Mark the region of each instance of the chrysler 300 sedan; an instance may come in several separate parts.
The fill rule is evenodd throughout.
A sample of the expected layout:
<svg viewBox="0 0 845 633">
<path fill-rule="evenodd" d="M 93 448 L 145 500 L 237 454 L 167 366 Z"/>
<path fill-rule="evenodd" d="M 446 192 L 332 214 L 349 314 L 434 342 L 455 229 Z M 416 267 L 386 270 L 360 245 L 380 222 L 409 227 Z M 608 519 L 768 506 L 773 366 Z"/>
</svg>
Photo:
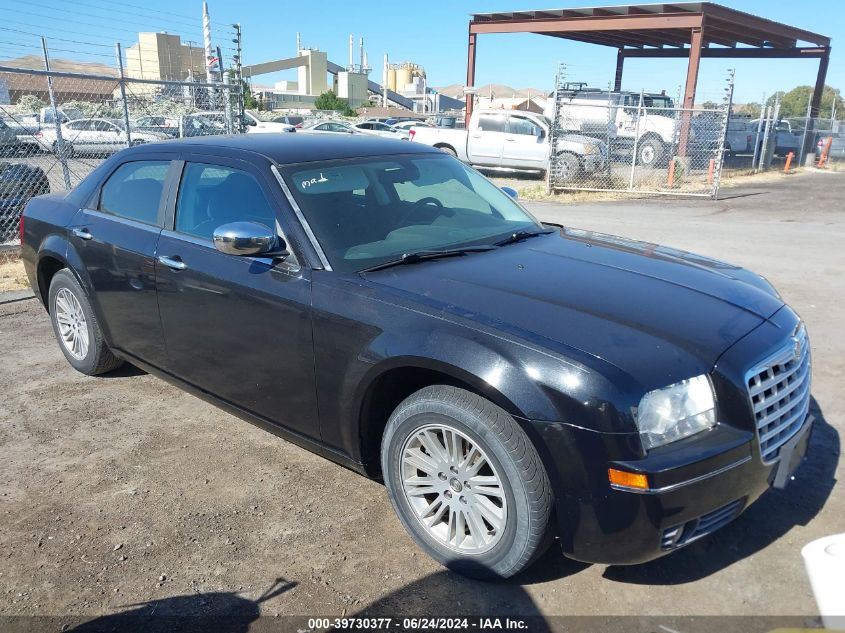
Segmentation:
<svg viewBox="0 0 845 633">
<path fill-rule="evenodd" d="M 49 313 L 60 349 L 74 369 L 95 376 L 130 362 L 258 425 L 369 477 L 382 479 L 401 523 L 423 550 L 448 567 L 478 577 L 509 577 L 527 566 L 555 539 L 572 559 L 631 565 L 675 551 L 731 522 L 770 487 L 783 487 L 804 457 L 810 432 L 810 351 L 804 324 L 765 279 L 742 268 L 670 248 L 540 223 L 508 195 L 456 159 L 428 146 L 367 136 L 295 135 L 220 137 L 165 142 L 127 149 L 108 160 L 68 194 L 37 197 L 26 206 L 21 229 L 23 259 L 33 288 Z"/>
</svg>

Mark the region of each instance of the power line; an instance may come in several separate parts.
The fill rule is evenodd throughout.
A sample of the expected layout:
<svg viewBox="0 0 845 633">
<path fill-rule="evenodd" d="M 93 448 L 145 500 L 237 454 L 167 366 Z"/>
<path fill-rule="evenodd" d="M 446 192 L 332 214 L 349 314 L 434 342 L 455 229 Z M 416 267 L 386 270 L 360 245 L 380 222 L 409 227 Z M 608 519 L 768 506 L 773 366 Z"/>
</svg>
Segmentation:
<svg viewBox="0 0 845 633">
<path fill-rule="evenodd" d="M 114 45 L 100 44 L 89 42 L 58 37 L 50 36 L 48 39 L 55 41 L 60 41 L 65 42 L 105 48 L 112 48 Z M 0 30 L 5 31 L 33 36 L 39 38 L 44 35 L 6 27 L 0 27 Z"/>
<path fill-rule="evenodd" d="M 121 13 L 127 15 L 153 20 L 161 20 L 162 18 L 150 15 L 147 13 L 140 13 L 128 11 L 122 11 L 113 7 L 114 3 L 110 3 L 104 6 L 82 2 L 78 0 L 74 0 L 73 6 L 84 6 L 99 10 L 106 10 L 112 13 Z M 168 18 L 169 21 L 177 23 L 181 22 L 183 24 L 192 26 L 193 28 L 197 28 L 198 20 L 186 21 L 188 20 L 175 20 L 172 18 Z M 30 0 L 18 0 L 18 2 L 38 7 L 43 7 L 42 2 L 33 2 Z M 75 15 L 85 15 L 78 12 L 74 11 Z"/>
</svg>

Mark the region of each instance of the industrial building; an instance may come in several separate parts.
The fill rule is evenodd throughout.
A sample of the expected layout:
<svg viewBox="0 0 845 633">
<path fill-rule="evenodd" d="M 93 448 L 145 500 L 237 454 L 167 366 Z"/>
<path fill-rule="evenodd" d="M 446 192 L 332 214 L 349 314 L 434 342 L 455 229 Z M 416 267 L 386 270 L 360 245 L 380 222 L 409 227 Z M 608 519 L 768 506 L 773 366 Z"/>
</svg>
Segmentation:
<svg viewBox="0 0 845 633">
<path fill-rule="evenodd" d="M 175 34 L 152 32 L 140 32 L 138 36 L 138 42 L 125 49 L 126 64 L 125 73 L 132 78 L 156 80 L 181 81 L 192 79 L 204 79 L 206 74 L 205 53 L 203 47 L 182 43 L 180 36 Z"/>
</svg>

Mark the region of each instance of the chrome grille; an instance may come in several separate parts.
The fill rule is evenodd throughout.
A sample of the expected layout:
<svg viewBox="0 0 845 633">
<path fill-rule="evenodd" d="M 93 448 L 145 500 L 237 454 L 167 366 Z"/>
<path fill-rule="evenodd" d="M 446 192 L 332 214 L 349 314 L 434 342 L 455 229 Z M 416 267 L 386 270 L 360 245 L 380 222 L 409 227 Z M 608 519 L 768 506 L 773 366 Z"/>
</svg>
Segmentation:
<svg viewBox="0 0 845 633">
<path fill-rule="evenodd" d="M 755 418 L 763 462 L 769 463 L 777 460 L 782 446 L 801 428 L 808 413 L 810 397 L 811 368 L 809 343 L 803 323 L 777 352 L 748 372 L 746 377 L 748 390 Z"/>
</svg>

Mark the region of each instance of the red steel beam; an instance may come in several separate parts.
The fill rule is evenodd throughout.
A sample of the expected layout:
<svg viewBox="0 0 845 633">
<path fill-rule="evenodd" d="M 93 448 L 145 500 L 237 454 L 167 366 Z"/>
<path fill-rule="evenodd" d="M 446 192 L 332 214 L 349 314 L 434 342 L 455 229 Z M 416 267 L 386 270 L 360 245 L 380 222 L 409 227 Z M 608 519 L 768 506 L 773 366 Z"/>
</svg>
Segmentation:
<svg viewBox="0 0 845 633">
<path fill-rule="evenodd" d="M 689 58 L 687 76 L 683 100 L 683 108 L 692 109 L 694 105 L 698 74 L 702 50 L 703 36 L 703 28 L 692 28 L 691 33 L 691 45 L 689 51 Z M 686 156 L 691 118 L 691 112 L 682 112 L 681 117 L 681 127 L 679 132 L 678 155 L 682 157 Z"/>
<path fill-rule="evenodd" d="M 502 20 L 478 22 L 469 21 L 470 33 L 480 34 L 528 32 L 542 34 L 581 32 L 642 30 L 655 29 L 687 29 L 702 27 L 703 16 L 699 12 L 668 15 L 649 15 L 641 14 L 613 16 L 594 16 L 564 18 L 517 20 Z"/>
<path fill-rule="evenodd" d="M 702 58 L 764 59 L 801 58 L 813 59 L 828 56 L 830 48 L 818 47 L 804 47 L 800 48 L 779 49 L 771 48 L 702 48 L 701 53 Z M 675 48 L 667 49 L 634 49 L 624 48 L 621 53 L 623 57 L 638 58 L 681 58 L 688 57 L 690 52 L 688 48 L 679 49 Z"/>
</svg>

